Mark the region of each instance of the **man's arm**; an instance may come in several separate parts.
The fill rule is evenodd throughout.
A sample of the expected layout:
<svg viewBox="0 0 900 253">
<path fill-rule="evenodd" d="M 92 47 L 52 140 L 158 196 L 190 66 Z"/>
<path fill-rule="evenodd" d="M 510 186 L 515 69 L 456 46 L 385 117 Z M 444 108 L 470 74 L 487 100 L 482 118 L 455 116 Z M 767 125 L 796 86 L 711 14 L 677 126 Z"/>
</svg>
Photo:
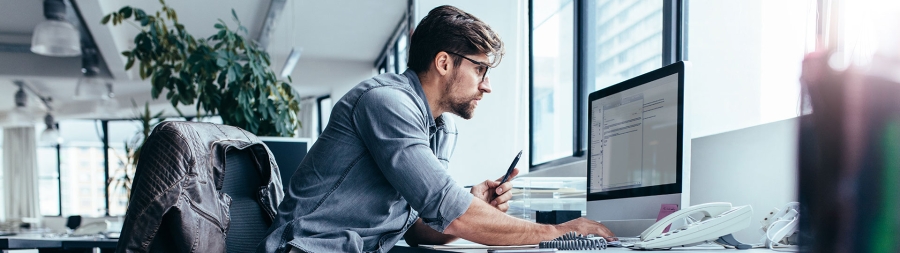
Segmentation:
<svg viewBox="0 0 900 253">
<path fill-rule="evenodd" d="M 560 236 L 569 231 L 574 231 L 580 234 L 592 234 L 608 238 L 615 236 L 606 227 L 597 222 L 581 218 L 557 225 L 551 225 L 539 224 L 509 216 L 499 211 L 485 202 L 476 199 L 472 201 L 465 213 L 453 221 L 444 232 L 448 234 L 456 236 L 475 242 L 488 245 L 510 245 L 537 244 L 541 241 L 551 240 Z"/>
<path fill-rule="evenodd" d="M 459 237 L 453 235 L 445 234 L 436 231 L 422 222 L 420 217 L 404 235 L 404 238 L 407 244 L 414 247 L 421 244 L 432 245 L 440 245 L 449 243 L 458 239 Z"/>
<path fill-rule="evenodd" d="M 508 202 L 512 197 L 512 182 L 507 182 L 501 185 L 499 179 L 495 181 L 487 180 L 480 184 L 473 186 L 470 193 L 477 198 L 487 202 L 491 202 L 492 207 L 504 213 L 510 208 Z M 420 244 L 437 245 L 446 244 L 457 240 L 459 237 L 452 235 L 438 232 L 423 223 L 421 219 L 417 219 L 414 225 L 404 234 L 404 238 L 409 245 L 416 246 Z M 513 178 L 520 172 L 516 167 L 509 177 Z"/>
</svg>

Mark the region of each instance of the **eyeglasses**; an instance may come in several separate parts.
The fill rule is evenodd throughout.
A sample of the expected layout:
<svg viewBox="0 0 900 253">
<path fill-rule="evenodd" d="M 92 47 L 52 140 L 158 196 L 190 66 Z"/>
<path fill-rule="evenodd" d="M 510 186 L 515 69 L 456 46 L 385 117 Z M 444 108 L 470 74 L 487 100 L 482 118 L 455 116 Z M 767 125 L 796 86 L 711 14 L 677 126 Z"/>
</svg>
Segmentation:
<svg viewBox="0 0 900 253">
<path fill-rule="evenodd" d="M 480 82 L 481 83 L 483 83 L 487 74 L 488 70 L 490 69 L 491 65 L 486 63 L 474 60 L 465 56 L 461 54 L 456 53 L 447 51 L 444 52 L 446 52 L 463 58 L 479 66 L 478 72 L 479 71 L 483 72 L 482 73 L 482 78 Z"/>
</svg>

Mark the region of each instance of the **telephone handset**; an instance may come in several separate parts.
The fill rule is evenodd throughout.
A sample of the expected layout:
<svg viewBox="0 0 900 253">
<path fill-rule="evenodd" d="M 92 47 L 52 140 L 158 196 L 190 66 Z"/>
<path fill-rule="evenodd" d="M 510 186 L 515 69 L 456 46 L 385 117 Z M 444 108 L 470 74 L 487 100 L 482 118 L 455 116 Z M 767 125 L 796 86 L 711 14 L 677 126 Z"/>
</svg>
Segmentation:
<svg viewBox="0 0 900 253">
<path fill-rule="evenodd" d="M 658 249 L 692 245 L 708 241 L 714 241 L 721 237 L 726 236 L 750 226 L 752 214 L 752 209 L 750 205 L 734 207 L 729 203 L 723 202 L 714 202 L 688 207 L 671 214 L 660 220 L 640 234 L 640 242 L 635 243 L 631 248 L 644 249 Z M 685 219 L 697 213 L 703 214 L 703 218 L 696 222 L 690 223 L 680 228 L 672 228 L 669 232 L 663 233 L 667 226 L 680 219 Z"/>
</svg>

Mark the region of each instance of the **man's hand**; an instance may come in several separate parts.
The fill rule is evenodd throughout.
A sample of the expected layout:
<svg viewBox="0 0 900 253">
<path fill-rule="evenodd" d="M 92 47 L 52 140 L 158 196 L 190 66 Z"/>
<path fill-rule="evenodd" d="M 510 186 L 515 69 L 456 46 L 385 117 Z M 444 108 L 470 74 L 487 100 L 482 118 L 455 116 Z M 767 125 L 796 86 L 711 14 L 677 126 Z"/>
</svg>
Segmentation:
<svg viewBox="0 0 900 253">
<path fill-rule="evenodd" d="M 598 222 L 588 219 L 582 217 L 558 225 L 556 225 L 558 231 L 565 233 L 565 232 L 574 231 L 579 234 L 587 235 L 590 234 L 597 236 L 606 238 L 609 241 L 616 241 L 617 239 L 613 233 L 606 227 L 602 224 Z"/>
<path fill-rule="evenodd" d="M 510 216 L 500 212 L 485 202 L 479 201 L 472 201 L 468 209 L 459 217 L 447 226 L 443 233 L 453 235 L 474 242 L 487 245 L 510 245 L 537 244 L 542 241 L 547 241 L 561 236 L 571 231 L 586 235 L 591 234 L 604 237 L 611 241 L 615 241 L 614 234 L 602 224 L 587 219 L 581 218 L 557 225 L 539 224 Z"/>
<path fill-rule="evenodd" d="M 509 176 L 506 183 L 499 185 L 502 178 L 499 178 L 495 181 L 487 180 L 480 184 L 473 186 L 470 192 L 477 198 L 482 200 L 501 211 L 506 212 L 509 208 L 509 204 L 507 203 L 512 197 L 510 190 L 512 187 L 511 181 L 519 172 L 518 168 L 514 168 L 513 172 Z"/>
</svg>

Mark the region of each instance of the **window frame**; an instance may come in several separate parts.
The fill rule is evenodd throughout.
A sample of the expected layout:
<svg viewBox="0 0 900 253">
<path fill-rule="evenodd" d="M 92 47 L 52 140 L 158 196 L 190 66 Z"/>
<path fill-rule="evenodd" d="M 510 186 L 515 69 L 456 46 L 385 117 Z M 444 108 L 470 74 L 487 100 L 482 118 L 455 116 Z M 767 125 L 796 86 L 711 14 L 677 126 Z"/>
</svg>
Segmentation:
<svg viewBox="0 0 900 253">
<path fill-rule="evenodd" d="M 572 0 L 574 5 L 573 41 L 574 45 L 573 91 L 573 136 L 572 155 L 537 164 L 534 163 L 534 104 L 529 101 L 529 154 L 529 171 L 533 172 L 577 162 L 585 161 L 586 157 L 587 125 L 587 105 L 588 95 L 592 92 L 587 88 L 590 71 L 586 69 L 588 57 L 582 57 L 578 52 L 585 51 L 590 36 L 587 30 L 591 27 L 586 25 L 587 16 L 587 0 Z M 662 67 L 678 61 L 687 60 L 686 53 L 687 53 L 686 22 L 688 0 L 663 0 L 663 20 Z M 528 9 L 529 18 L 528 22 L 529 96 L 530 100 L 534 98 L 534 49 L 533 45 L 534 15 L 533 4 L 535 0 L 529 0 Z"/>
<path fill-rule="evenodd" d="M 322 107 L 323 107 L 322 103 L 325 99 L 329 99 L 332 97 L 329 95 L 326 95 L 316 98 L 317 110 L 318 119 L 317 126 L 317 130 L 320 135 L 324 130 L 325 125 L 326 126 L 328 122 L 324 122 L 324 116 L 322 113 Z M 333 99 L 331 103 L 327 106 L 333 107 Z"/>
<path fill-rule="evenodd" d="M 103 162 L 104 166 L 104 182 L 110 182 L 109 181 L 109 168 L 110 170 L 109 155 L 110 147 L 108 138 L 109 130 L 108 123 L 114 121 L 133 121 L 138 119 L 130 118 L 120 118 L 116 119 L 93 119 L 96 125 L 99 122 L 100 132 L 98 132 L 102 145 L 104 160 Z M 62 181 L 67 178 L 62 176 L 61 172 L 62 156 L 61 157 L 62 148 L 62 144 L 57 144 L 50 147 L 55 148 L 57 159 L 56 166 L 58 178 L 57 184 L 58 184 L 57 194 L 58 198 L 58 211 L 56 215 L 41 215 L 47 217 L 63 217 L 62 185 Z M 99 217 L 121 217 L 119 216 L 110 216 L 109 211 L 111 202 L 108 186 L 106 183 L 104 185 L 104 215 Z M 169 118 L 179 118 L 179 116 L 171 116 L 167 117 L 163 117 L 162 121 Z M 199 120 L 197 116 L 191 117 L 194 121 Z M 204 115 L 201 117 L 212 116 L 220 116 L 218 115 Z M 57 127 L 59 127 L 59 123 L 57 123 Z"/>
<path fill-rule="evenodd" d="M 396 27 L 397 27 L 389 38 L 385 43 L 385 45 L 373 64 L 379 74 L 383 73 L 391 73 L 402 74 L 408 66 L 401 66 L 400 63 L 401 52 L 399 52 L 398 48 L 401 36 L 406 36 L 406 55 L 407 57 L 404 62 L 408 63 L 409 44 L 414 26 L 411 13 L 413 6 L 410 2 L 408 11 L 403 16 Z M 394 61 L 390 61 L 391 57 Z"/>
<path fill-rule="evenodd" d="M 136 120 L 134 119 L 96 119 L 92 120 L 95 122 L 99 121 L 101 130 L 100 142 L 101 140 L 104 159 L 103 161 L 104 181 L 104 215 L 101 217 L 119 217 L 117 216 L 109 216 L 110 199 L 108 185 L 105 183 L 109 181 L 109 170 L 110 166 L 109 161 L 109 154 L 108 154 L 110 147 L 108 137 L 108 123 L 111 121 L 119 121 Z M 58 211 L 57 215 L 43 215 L 41 216 L 54 217 L 63 217 L 62 182 L 64 178 L 61 173 L 62 158 L 61 153 L 62 144 L 57 144 L 53 146 L 56 150 L 57 159 L 58 187 L 57 191 L 58 201 Z M 59 127 L 59 123 L 57 123 L 57 127 Z M 72 214 L 76 216 L 80 214 Z"/>
</svg>

